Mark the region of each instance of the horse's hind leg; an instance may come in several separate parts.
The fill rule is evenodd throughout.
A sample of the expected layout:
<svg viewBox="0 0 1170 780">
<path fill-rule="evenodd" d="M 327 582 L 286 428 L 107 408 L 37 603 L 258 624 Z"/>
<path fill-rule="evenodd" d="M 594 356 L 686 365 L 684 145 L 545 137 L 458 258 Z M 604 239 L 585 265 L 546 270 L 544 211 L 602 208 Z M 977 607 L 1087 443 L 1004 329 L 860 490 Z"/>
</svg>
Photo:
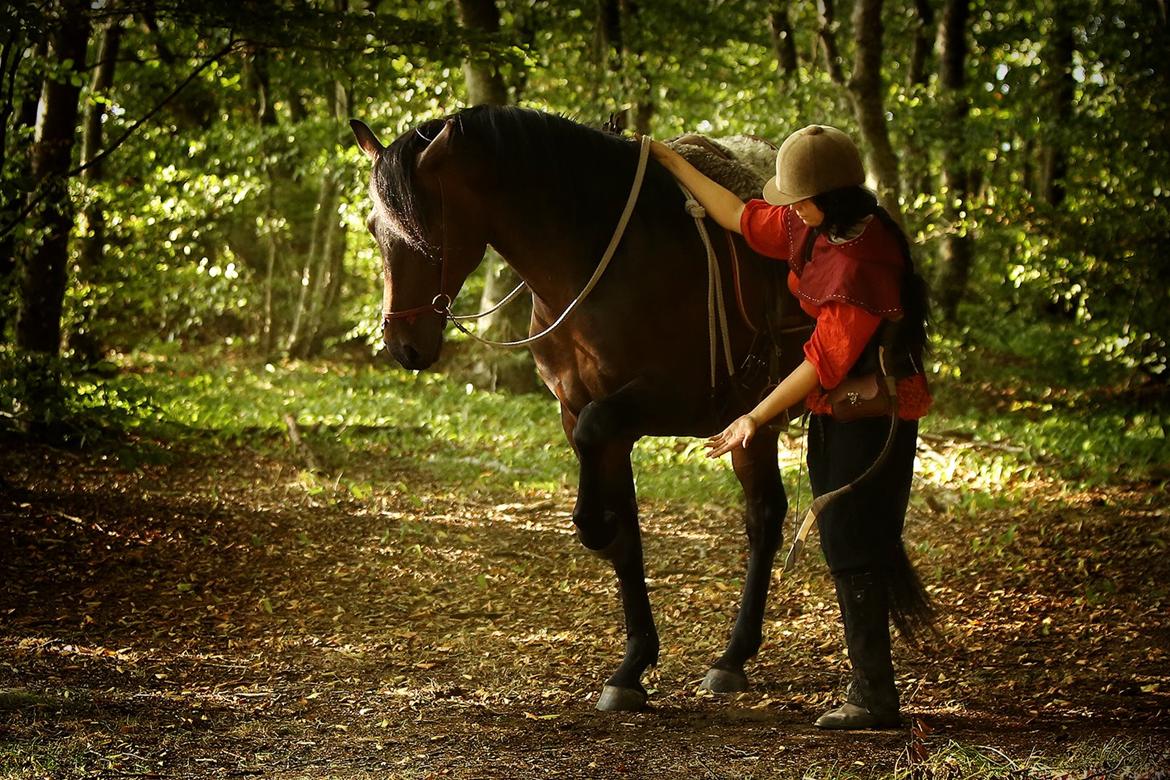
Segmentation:
<svg viewBox="0 0 1170 780">
<path fill-rule="evenodd" d="M 639 679 L 646 668 L 657 663 L 659 642 L 645 583 L 642 551 L 630 454 L 636 434 L 632 432 L 638 418 L 634 394 L 623 393 L 602 401 L 590 403 L 582 411 L 573 430 L 573 441 L 580 460 L 580 485 L 573 517 L 579 538 L 586 547 L 611 561 L 618 577 L 627 635 L 625 654 L 621 664 L 604 686 L 597 704 L 599 710 L 636 710 L 645 706 L 647 694 Z"/>
<path fill-rule="evenodd" d="M 748 686 L 744 665 L 758 650 L 762 640 L 762 624 L 775 555 L 781 543 L 782 525 L 787 509 L 787 502 L 777 463 L 776 434 L 767 429 L 760 429 L 747 449 L 733 449 L 732 457 L 735 473 L 743 488 L 746 500 L 746 527 L 749 544 L 749 562 L 738 615 L 725 651 L 706 675 L 702 687 L 715 692 L 727 693 L 745 690 Z"/>
</svg>

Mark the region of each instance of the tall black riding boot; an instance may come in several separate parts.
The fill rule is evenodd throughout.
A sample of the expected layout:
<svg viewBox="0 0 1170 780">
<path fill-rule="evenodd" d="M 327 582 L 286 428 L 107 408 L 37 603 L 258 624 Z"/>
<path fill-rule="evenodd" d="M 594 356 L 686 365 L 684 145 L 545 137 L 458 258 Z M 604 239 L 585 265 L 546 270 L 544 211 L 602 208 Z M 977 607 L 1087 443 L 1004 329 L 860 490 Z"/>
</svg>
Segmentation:
<svg viewBox="0 0 1170 780">
<path fill-rule="evenodd" d="M 815 723 L 817 727 L 827 729 L 857 729 L 890 728 L 900 726 L 899 704 L 891 657 L 888 593 L 884 583 L 871 572 L 866 571 L 834 577 L 839 605 L 841 609 L 849 658 L 853 669 L 845 704 L 822 715 Z"/>
</svg>

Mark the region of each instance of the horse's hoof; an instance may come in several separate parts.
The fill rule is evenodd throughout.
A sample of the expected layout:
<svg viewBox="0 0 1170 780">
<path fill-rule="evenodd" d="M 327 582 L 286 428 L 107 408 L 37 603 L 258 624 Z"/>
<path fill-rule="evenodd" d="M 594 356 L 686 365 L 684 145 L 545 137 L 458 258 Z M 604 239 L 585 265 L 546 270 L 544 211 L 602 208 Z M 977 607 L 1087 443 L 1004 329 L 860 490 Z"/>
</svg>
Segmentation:
<svg viewBox="0 0 1170 780">
<path fill-rule="evenodd" d="M 647 695 L 639 690 L 606 684 L 603 688 L 595 709 L 602 711 L 615 712 L 626 711 L 639 711 L 645 707 L 647 700 Z"/>
<path fill-rule="evenodd" d="M 723 694 L 742 692 L 748 689 L 748 682 L 745 674 L 716 668 L 711 668 L 705 677 L 700 687 L 711 692 Z"/>
</svg>

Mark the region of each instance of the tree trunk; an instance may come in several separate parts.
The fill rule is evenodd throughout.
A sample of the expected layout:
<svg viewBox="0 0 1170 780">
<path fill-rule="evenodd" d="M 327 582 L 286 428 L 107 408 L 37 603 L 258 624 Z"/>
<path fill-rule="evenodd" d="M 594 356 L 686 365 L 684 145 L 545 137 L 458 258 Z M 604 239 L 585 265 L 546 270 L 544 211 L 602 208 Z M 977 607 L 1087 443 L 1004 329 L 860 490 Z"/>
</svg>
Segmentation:
<svg viewBox="0 0 1170 780">
<path fill-rule="evenodd" d="M 903 126 L 903 153 L 901 157 L 902 191 L 907 200 L 913 201 L 918 194 L 928 194 L 934 191 L 931 156 L 928 151 L 929 145 L 925 134 L 918 123 L 906 122 Z M 925 94 L 929 73 L 929 60 L 934 38 L 934 10 L 930 0 L 915 0 L 916 19 L 913 30 L 914 36 L 912 53 L 907 70 L 906 82 L 912 93 Z"/>
<path fill-rule="evenodd" d="M 789 15 L 788 0 L 779 0 L 769 15 L 769 29 L 774 54 L 776 58 L 782 83 L 797 72 L 798 62 L 794 33 L 791 24 Z"/>
<path fill-rule="evenodd" d="M 826 68 L 832 81 L 837 84 L 844 84 L 844 76 L 836 40 L 836 26 L 834 0 L 817 0 L 818 36 L 822 46 Z"/>
<path fill-rule="evenodd" d="M 342 182 L 336 173 L 333 177 L 333 203 L 324 226 L 325 234 L 321 250 L 320 270 L 321 276 L 309 312 L 309 323 L 308 334 L 305 339 L 305 356 L 310 357 L 319 355 L 323 349 L 325 337 L 332 331 L 339 319 L 338 306 L 344 271 L 344 263 L 346 244 L 346 227 L 339 218 L 337 206 L 339 202 Z M 346 84 L 339 80 L 334 83 L 333 115 L 341 127 L 350 113 L 350 92 Z M 337 10 L 347 10 L 347 0 L 338 0 Z"/>
<path fill-rule="evenodd" d="M 35 127 L 39 92 L 29 89 L 21 96 L 18 104 L 15 92 L 15 77 L 22 61 L 34 62 L 44 56 L 47 42 L 41 37 L 27 49 L 28 57 L 20 47 L 21 41 L 14 41 L 11 61 L 6 84 L 7 93 L 5 111 L 9 114 L 15 107 L 16 113 L 12 123 L 12 142 L 17 143 Z M 11 293 L 19 282 L 17 252 L 20 245 L 17 240 L 17 231 L 10 230 L 0 238 L 0 344 L 9 340 L 9 325 L 14 313 L 10 307 Z M 6 187 L 0 190 L 0 219 L 7 225 L 22 208 L 24 202 L 20 193 Z M 30 174 L 31 162 L 30 155 L 23 153 L 22 146 L 16 146 L 21 153 L 12 160 L 10 180 L 27 180 Z M 10 140 L 6 134 L 4 139 L 5 167 L 8 165 L 8 144 Z M 6 116 L 4 130 L 9 129 Z"/>
<path fill-rule="evenodd" d="M 946 103 L 944 115 L 946 127 L 942 158 L 944 216 L 952 225 L 943 242 L 943 249 L 935 275 L 934 286 L 940 313 L 945 320 L 956 320 L 959 305 L 965 293 L 974 258 L 974 243 L 966 225 L 970 184 L 970 176 L 962 156 L 964 131 L 969 105 L 966 89 L 967 28 L 969 13 L 969 0 L 947 0 L 940 25 L 938 43 L 940 67 L 940 82 Z"/>
<path fill-rule="evenodd" d="M 299 293 L 284 351 L 290 358 L 310 358 L 311 346 L 316 340 L 316 330 L 320 315 L 320 302 L 326 285 L 325 276 L 330 263 L 331 234 L 337 221 L 336 210 L 339 188 L 337 177 L 332 171 L 326 170 L 322 175 L 317 205 L 312 227 L 310 247 L 304 262 Z"/>
<path fill-rule="evenodd" d="M 78 273 L 82 279 L 90 279 L 102 268 L 106 238 L 104 206 L 99 195 L 91 191 L 88 204 L 83 213 L 86 230 L 80 253 Z M 92 99 L 87 107 L 82 141 L 81 160 L 86 167 L 82 174 L 83 180 L 91 187 L 105 180 L 103 161 L 94 157 L 104 148 L 103 125 L 105 102 Z M 90 86 L 90 97 L 104 97 L 113 85 L 117 58 L 123 29 L 121 18 L 113 18 L 103 32 L 99 48 L 98 60 Z M 69 337 L 70 347 L 85 361 L 92 362 L 100 358 L 104 348 L 94 331 L 94 320 L 105 313 L 89 307 L 85 319 Z"/>
<path fill-rule="evenodd" d="M 338 172 L 326 169 L 322 174 L 317 206 L 313 223 L 310 246 L 302 272 L 302 284 L 286 349 L 288 356 L 303 359 L 320 355 L 326 333 L 337 318 L 335 307 L 340 278 L 344 264 L 344 227 L 337 216 L 342 182 Z M 343 81 L 335 80 L 332 85 L 331 115 L 340 127 L 349 115 L 349 90 Z M 348 0 L 334 0 L 333 8 L 339 15 L 348 12 Z"/>
<path fill-rule="evenodd" d="M 267 358 L 273 356 L 275 345 L 274 305 L 274 280 L 277 262 L 278 246 L 278 241 L 274 230 L 270 227 L 266 237 L 267 251 L 264 280 L 262 285 L 263 293 L 261 338 L 260 339 L 262 354 Z M 270 202 L 268 217 L 272 216 L 274 212 Z"/>
<path fill-rule="evenodd" d="M 628 126 L 632 126 L 635 131 L 642 134 L 648 134 L 656 107 L 652 99 L 650 75 L 646 65 L 639 22 L 639 9 L 636 0 L 621 0 L 621 24 L 627 32 L 626 38 L 629 54 L 634 60 L 633 72 L 625 74 L 626 87 L 625 91 L 630 104 Z"/>
<path fill-rule="evenodd" d="M 344 272 L 344 262 L 346 251 L 346 229 L 335 213 L 327 239 L 324 251 L 325 265 L 325 278 L 318 308 L 313 321 L 314 335 L 309 347 L 309 355 L 318 355 L 322 351 L 325 337 L 334 332 L 340 318 L 338 312 Z"/>
<path fill-rule="evenodd" d="M 910 62 L 907 71 L 907 84 L 911 86 L 925 84 L 929 70 L 928 61 L 932 45 L 934 17 L 934 12 L 930 0 L 915 0 L 916 22 L 914 29 L 914 39 Z"/>
<path fill-rule="evenodd" d="M 50 47 L 61 81 L 49 77 L 44 81 L 32 155 L 32 175 L 46 196 L 31 220 L 43 239 L 22 264 L 20 309 L 16 331 L 16 344 L 21 350 L 59 355 L 61 340 L 61 314 L 66 285 L 69 240 L 74 221 L 74 213 L 68 190 L 68 179 L 79 111 L 80 77 L 84 66 L 90 28 L 88 6 L 75 0 L 61 2 L 60 26 L 52 32 Z"/>
<path fill-rule="evenodd" d="M 278 322 L 276 279 L 283 274 L 285 264 L 281 261 L 288 253 L 275 226 L 285 223 L 278 211 L 275 193 L 280 189 L 287 176 L 280 163 L 271 164 L 265 163 L 267 181 L 265 222 L 268 226 L 264 239 L 267 248 L 263 286 L 263 315 L 260 337 L 261 349 L 266 358 L 274 357 L 278 349 L 278 336 L 282 322 Z M 254 116 L 257 124 L 262 128 L 274 126 L 279 123 L 270 98 L 271 87 L 264 57 L 262 50 L 252 50 L 244 60 L 244 81 L 253 91 Z"/>
<path fill-rule="evenodd" d="M 598 31 L 602 47 L 606 70 L 610 78 L 620 82 L 623 63 L 624 46 L 622 35 L 621 14 L 619 0 L 599 0 L 599 20 Z"/>
<path fill-rule="evenodd" d="M 488 59 L 473 56 L 464 62 L 463 71 L 471 105 L 504 105 L 508 103 L 507 88 L 496 64 Z M 458 0 L 458 7 L 463 26 L 470 30 L 487 34 L 497 34 L 500 29 L 500 16 L 495 0 Z"/>
<path fill-rule="evenodd" d="M 169 65 L 175 63 L 175 55 L 171 51 L 161 30 L 158 23 L 153 2 L 151 2 L 139 10 L 141 17 L 160 59 L 164 64 Z"/>
<path fill-rule="evenodd" d="M 618 110 L 612 113 L 608 125 L 613 131 L 619 133 L 630 128 L 643 133 L 648 132 L 654 109 L 653 104 L 649 100 L 649 80 L 639 47 L 628 47 L 629 32 L 637 18 L 638 12 L 636 4 L 627 0 L 600 0 L 598 32 L 605 62 L 606 80 L 612 99 Z M 634 75 L 629 74 L 627 60 L 631 57 L 635 58 Z"/>
<path fill-rule="evenodd" d="M 7 32 L 0 55 L 0 95 L 2 99 L 0 106 L 0 171 L 6 167 L 8 150 L 8 133 L 10 120 L 16 108 L 15 81 L 25 50 L 25 40 L 21 30 L 15 26 Z"/>
<path fill-rule="evenodd" d="M 250 54 L 246 61 L 246 80 L 252 88 L 255 99 L 255 113 L 259 126 L 271 126 L 277 123 L 268 70 L 268 53 L 266 48 L 262 46 L 252 47 Z"/>
<path fill-rule="evenodd" d="M 897 157 L 890 142 L 883 100 L 883 81 L 881 72 L 883 27 L 881 22 L 882 0 L 856 0 L 852 18 L 856 47 L 853 71 L 847 87 L 861 132 L 870 174 L 877 180 L 877 194 L 882 205 L 899 224 L 904 223 L 899 200 L 900 186 Z"/>
<path fill-rule="evenodd" d="M 1057 2 L 1053 14 L 1053 29 L 1045 48 L 1045 52 L 1051 52 L 1047 58 L 1046 88 L 1051 109 L 1045 113 L 1053 122 L 1047 130 L 1047 140 L 1041 152 L 1039 194 L 1050 206 L 1058 207 L 1065 198 L 1065 179 L 1067 171 L 1067 156 L 1064 143 L 1061 138 L 1071 120 L 1075 90 L 1075 82 L 1072 74 L 1074 50 L 1073 27 L 1070 8 L 1067 3 Z"/>
</svg>

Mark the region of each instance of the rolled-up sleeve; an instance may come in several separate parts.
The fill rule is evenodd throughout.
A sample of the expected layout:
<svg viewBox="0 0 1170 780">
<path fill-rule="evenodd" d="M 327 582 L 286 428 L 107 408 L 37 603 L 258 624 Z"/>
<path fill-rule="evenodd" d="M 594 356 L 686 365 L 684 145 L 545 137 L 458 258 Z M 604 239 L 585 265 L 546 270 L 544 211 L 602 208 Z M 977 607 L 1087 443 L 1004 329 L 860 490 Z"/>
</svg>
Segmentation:
<svg viewBox="0 0 1170 780">
<path fill-rule="evenodd" d="M 836 301 L 829 301 L 822 306 L 816 320 L 816 326 L 810 339 L 804 346 L 805 357 L 815 367 L 820 385 L 826 389 L 833 389 L 842 381 L 876 332 L 882 318 L 859 307 Z"/>
<path fill-rule="evenodd" d="M 790 206 L 774 206 L 761 199 L 754 199 L 746 202 L 740 218 L 740 230 L 748 246 L 758 253 L 767 257 L 786 260 L 792 257 L 791 236 L 791 221 Z"/>
</svg>

